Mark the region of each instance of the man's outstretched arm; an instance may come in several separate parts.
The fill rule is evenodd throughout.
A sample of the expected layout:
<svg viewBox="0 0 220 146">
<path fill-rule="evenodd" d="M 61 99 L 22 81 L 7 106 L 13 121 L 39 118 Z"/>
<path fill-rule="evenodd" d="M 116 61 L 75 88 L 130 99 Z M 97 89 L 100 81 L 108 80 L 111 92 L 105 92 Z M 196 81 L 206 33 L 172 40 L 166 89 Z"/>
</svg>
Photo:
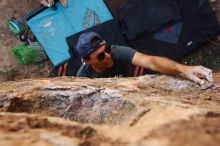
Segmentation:
<svg viewBox="0 0 220 146">
<path fill-rule="evenodd" d="M 177 76 L 182 77 L 189 80 L 193 81 L 201 85 L 205 83 L 199 78 L 201 77 L 206 78 L 209 82 L 213 82 L 212 74 L 212 70 L 209 69 L 202 66 L 189 66 L 183 65 L 164 57 L 152 56 L 143 54 L 139 52 L 136 52 L 133 58 L 132 63 L 132 64 L 146 68 L 156 71 L 162 74 Z"/>
</svg>

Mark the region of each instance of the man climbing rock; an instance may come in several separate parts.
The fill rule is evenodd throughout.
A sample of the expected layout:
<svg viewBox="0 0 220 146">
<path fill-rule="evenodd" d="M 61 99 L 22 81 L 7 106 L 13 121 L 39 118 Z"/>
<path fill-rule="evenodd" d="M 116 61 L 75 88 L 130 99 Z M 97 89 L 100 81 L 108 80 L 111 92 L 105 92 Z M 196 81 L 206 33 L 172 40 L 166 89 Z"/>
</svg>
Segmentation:
<svg viewBox="0 0 220 146">
<path fill-rule="evenodd" d="M 39 1 L 42 5 L 50 7 L 51 6 L 54 4 L 54 0 L 39 0 Z M 67 4 L 67 0 L 59 0 L 64 7 L 67 7 L 68 3 Z"/>
<path fill-rule="evenodd" d="M 180 64 L 171 60 L 167 58 L 156 56 L 152 56 L 143 54 L 129 47 L 114 45 L 109 46 L 97 33 L 93 32 L 88 32 L 81 35 L 78 40 L 76 48 L 82 58 L 84 63 L 81 66 L 77 74 L 78 77 L 98 78 L 109 77 L 113 77 L 117 76 L 120 77 L 124 77 L 131 76 L 131 70 L 130 66 L 131 64 L 153 70 L 163 74 L 176 76 L 184 78 L 195 82 L 203 86 L 204 82 L 201 78 L 206 78 L 209 82 L 213 82 L 212 74 L 212 70 L 209 69 L 202 66 L 188 66 Z"/>
</svg>

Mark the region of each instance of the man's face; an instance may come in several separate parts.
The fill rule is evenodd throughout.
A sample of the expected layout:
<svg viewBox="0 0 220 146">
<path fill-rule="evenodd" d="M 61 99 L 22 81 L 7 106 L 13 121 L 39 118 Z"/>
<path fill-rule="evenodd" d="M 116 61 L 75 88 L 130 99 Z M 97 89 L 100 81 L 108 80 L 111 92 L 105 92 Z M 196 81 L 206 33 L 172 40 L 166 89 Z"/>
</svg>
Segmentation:
<svg viewBox="0 0 220 146">
<path fill-rule="evenodd" d="M 108 48 L 106 44 L 105 44 L 101 46 L 95 51 L 93 52 L 89 55 L 89 61 L 88 59 L 87 63 L 100 68 L 106 69 L 112 67 L 113 63 L 111 55 L 111 51 L 109 46 Z"/>
</svg>

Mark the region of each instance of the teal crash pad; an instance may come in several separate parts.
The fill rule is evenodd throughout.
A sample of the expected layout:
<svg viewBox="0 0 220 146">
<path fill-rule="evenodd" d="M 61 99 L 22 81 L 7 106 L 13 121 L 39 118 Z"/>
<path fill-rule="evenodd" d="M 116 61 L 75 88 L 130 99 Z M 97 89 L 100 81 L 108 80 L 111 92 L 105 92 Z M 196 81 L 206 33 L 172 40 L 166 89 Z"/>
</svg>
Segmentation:
<svg viewBox="0 0 220 146">
<path fill-rule="evenodd" d="M 30 14 L 25 18 L 26 22 L 31 29 L 35 35 L 39 42 L 45 50 L 46 53 L 54 66 L 58 66 L 71 58 L 71 56 L 69 53 L 69 48 L 66 41 L 66 37 L 77 33 L 81 31 L 96 25 L 107 21 L 113 19 L 112 15 L 103 0 L 68 0 L 68 7 L 64 8 L 59 2 L 55 3 L 58 9 L 55 11 L 50 8 L 42 7 L 36 10 Z"/>
</svg>

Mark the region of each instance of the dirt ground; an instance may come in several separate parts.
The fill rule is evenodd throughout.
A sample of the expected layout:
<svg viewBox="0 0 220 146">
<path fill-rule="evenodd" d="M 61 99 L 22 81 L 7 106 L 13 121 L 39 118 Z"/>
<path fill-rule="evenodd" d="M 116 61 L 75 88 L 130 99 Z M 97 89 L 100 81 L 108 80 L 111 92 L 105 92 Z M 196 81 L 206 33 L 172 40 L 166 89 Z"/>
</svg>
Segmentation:
<svg viewBox="0 0 220 146">
<path fill-rule="evenodd" d="M 25 16 L 33 10 L 40 6 L 39 5 L 36 0 L 32 1 L 28 0 L 19 0 L 19 2 L 16 0 L 0 0 L 0 8 L 2 9 L 2 13 L 0 13 L 0 45 L 1 43 L 0 50 L 0 81 L 6 81 L 24 79 L 31 78 L 48 77 L 50 72 L 52 68 L 50 61 L 47 61 L 43 63 L 31 65 L 20 65 L 11 50 L 11 49 L 17 45 L 22 44 L 22 42 L 18 39 L 20 38 L 11 32 L 10 32 L 7 26 L 7 20 L 13 17 L 18 18 L 22 20 Z M 215 70 L 216 72 L 220 70 L 220 46 L 218 45 L 209 43 L 208 45 L 196 52 L 191 54 L 192 55 L 187 56 L 179 62 L 186 64 L 194 64 L 198 65 L 199 64 L 204 65 Z M 209 0 L 212 2 L 213 8 L 215 11 L 219 21 L 220 21 L 220 2 L 217 0 Z M 220 40 L 218 38 L 215 43 L 220 44 Z"/>
<path fill-rule="evenodd" d="M 29 13 L 35 9 L 40 6 L 37 0 L 32 1 L 28 0 L 20 0 L 19 2 L 16 0 L 0 0 L 0 7 L 2 11 L 0 14 L 0 45 L 1 43 L 0 50 L 0 81 L 12 80 L 26 78 L 43 77 L 47 77 L 48 75 L 48 71 L 50 64 L 50 62 L 46 62 L 41 64 L 29 65 L 20 65 L 11 50 L 11 49 L 17 45 L 23 44 L 24 43 L 20 41 L 19 36 L 18 36 L 9 31 L 7 24 L 7 20 L 8 20 L 13 17 L 23 20 L 24 16 L 25 16 Z"/>
</svg>

